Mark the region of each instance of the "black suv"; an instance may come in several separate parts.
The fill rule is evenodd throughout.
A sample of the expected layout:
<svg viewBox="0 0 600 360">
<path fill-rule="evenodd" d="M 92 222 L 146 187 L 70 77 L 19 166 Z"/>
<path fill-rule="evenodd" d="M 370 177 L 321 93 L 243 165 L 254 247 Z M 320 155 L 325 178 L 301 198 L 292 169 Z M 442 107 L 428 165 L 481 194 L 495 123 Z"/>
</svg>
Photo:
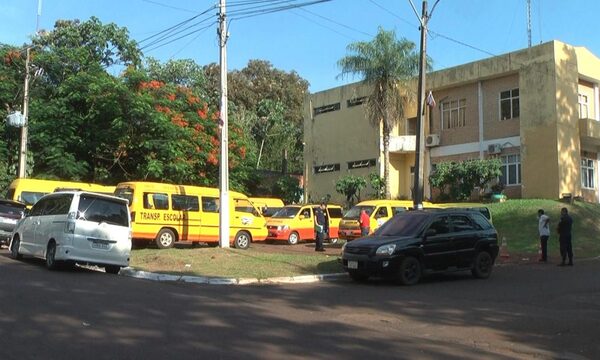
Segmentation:
<svg viewBox="0 0 600 360">
<path fill-rule="evenodd" d="M 496 230 L 490 222 L 478 211 L 462 209 L 449 209 L 445 210 L 433 210 L 411 211 L 398 214 L 381 226 L 374 234 L 346 243 L 343 249 L 342 258 L 344 268 L 355 281 L 364 281 L 372 276 L 397 278 L 404 285 L 415 285 L 424 274 L 451 271 L 470 270 L 475 278 L 488 278 L 492 271 L 493 265 L 499 250 Z"/>
<path fill-rule="evenodd" d="M 23 218 L 26 210 L 26 205 L 19 202 L 4 199 L 0 199 L 0 245 L 4 244 L 7 245 L 10 241 L 12 233 L 18 221 Z"/>
</svg>

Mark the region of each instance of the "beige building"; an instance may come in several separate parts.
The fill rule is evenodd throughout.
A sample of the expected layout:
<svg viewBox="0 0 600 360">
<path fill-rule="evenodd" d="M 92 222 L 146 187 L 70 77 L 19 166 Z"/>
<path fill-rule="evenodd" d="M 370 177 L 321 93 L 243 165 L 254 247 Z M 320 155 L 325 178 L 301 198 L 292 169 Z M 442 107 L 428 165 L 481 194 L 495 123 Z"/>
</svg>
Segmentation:
<svg viewBox="0 0 600 360">
<path fill-rule="evenodd" d="M 600 118 L 599 107 L 600 59 L 582 47 L 576 47 L 557 41 L 552 41 L 534 47 L 431 73 L 427 77 L 427 88 L 431 90 L 437 105 L 429 110 L 425 125 L 425 199 L 433 195 L 426 179 L 438 162 L 498 157 L 503 162 L 501 182 L 505 185 L 505 193 L 511 198 L 560 198 L 568 194 L 582 197 L 589 202 L 600 202 L 598 187 L 600 148 Z M 369 123 L 365 111 L 365 98 L 371 90 L 360 82 L 308 95 L 304 105 L 305 177 L 306 199 L 317 201 L 329 196 L 333 201 L 343 203 L 345 198 L 335 190 L 335 181 L 347 175 L 366 176 L 373 172 L 383 176 L 383 161 L 381 127 Z M 390 182 L 392 198 L 410 199 L 415 155 L 415 119 L 411 118 L 393 130 L 390 146 Z M 369 188 L 360 195 L 362 199 L 369 198 L 373 191 Z"/>
</svg>

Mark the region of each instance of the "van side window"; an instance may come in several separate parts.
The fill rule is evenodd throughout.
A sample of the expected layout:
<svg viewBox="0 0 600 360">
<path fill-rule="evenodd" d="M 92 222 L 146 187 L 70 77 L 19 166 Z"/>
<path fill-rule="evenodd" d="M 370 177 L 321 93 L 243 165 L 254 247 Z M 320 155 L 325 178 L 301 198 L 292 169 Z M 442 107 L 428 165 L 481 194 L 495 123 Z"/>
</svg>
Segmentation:
<svg viewBox="0 0 600 360">
<path fill-rule="evenodd" d="M 377 219 L 383 217 L 388 217 L 388 214 L 387 207 L 383 206 L 378 209 L 377 210 L 375 215 L 375 219 Z"/>
<path fill-rule="evenodd" d="M 406 211 L 407 210 L 403 207 L 392 207 L 393 216 L 394 215 L 395 215 Z"/>
<path fill-rule="evenodd" d="M 40 201 L 39 201 L 35 204 L 33 206 L 30 212 L 30 216 L 38 216 L 42 215 L 47 203 L 48 203 L 48 199 L 44 199 Z"/>
<path fill-rule="evenodd" d="M 246 199 L 234 199 L 235 209 L 236 211 L 250 213 L 254 215 L 255 216 L 259 216 L 259 214 L 254 207 L 250 201 Z"/>
<path fill-rule="evenodd" d="M 143 193 L 144 204 L 144 208 L 147 209 L 168 210 L 169 208 L 168 195 L 163 193 Z"/>
<path fill-rule="evenodd" d="M 341 208 L 336 208 L 338 207 L 333 208 L 329 208 L 328 206 L 327 210 L 330 218 L 342 218 L 343 216 Z"/>
<path fill-rule="evenodd" d="M 213 197 L 202 197 L 202 211 L 205 212 L 215 213 L 219 212 L 219 198 Z"/>
<path fill-rule="evenodd" d="M 64 196 L 53 197 L 48 201 L 46 206 L 43 212 L 43 215 L 64 215 L 68 214 L 71 204 L 73 196 L 72 193 Z"/>
<path fill-rule="evenodd" d="M 198 196 L 184 195 L 176 195 L 171 195 L 172 207 L 173 210 L 190 211 L 199 211 L 199 203 Z"/>
<path fill-rule="evenodd" d="M 301 210 L 301 215 L 302 215 L 306 218 L 310 218 L 312 217 L 310 208 L 305 208 Z"/>
</svg>

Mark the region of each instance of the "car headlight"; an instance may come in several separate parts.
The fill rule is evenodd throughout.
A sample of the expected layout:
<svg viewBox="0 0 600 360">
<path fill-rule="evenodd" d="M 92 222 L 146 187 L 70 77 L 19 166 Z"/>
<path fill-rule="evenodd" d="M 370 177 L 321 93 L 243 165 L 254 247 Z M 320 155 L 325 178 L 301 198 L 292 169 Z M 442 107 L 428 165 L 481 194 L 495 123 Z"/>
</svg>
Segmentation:
<svg viewBox="0 0 600 360">
<path fill-rule="evenodd" d="M 279 225 L 278 227 L 277 225 L 277 230 L 280 231 L 284 231 L 289 229 L 289 226 L 287 225 Z"/>
<path fill-rule="evenodd" d="M 376 251 L 376 255 L 391 255 L 393 254 L 396 247 L 396 245 L 394 244 L 387 244 L 389 245 L 384 245 L 379 247 Z"/>
</svg>

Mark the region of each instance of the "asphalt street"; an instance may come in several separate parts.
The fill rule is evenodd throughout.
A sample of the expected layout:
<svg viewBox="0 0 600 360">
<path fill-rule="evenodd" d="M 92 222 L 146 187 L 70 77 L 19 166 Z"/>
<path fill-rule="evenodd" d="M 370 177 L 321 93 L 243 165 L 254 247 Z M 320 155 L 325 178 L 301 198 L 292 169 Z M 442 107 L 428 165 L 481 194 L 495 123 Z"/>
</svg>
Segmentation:
<svg viewBox="0 0 600 360">
<path fill-rule="evenodd" d="M 572 267 L 561 268 L 551 264 L 504 265 L 496 267 L 490 280 L 476 280 L 464 273 L 432 277 L 413 287 L 404 287 L 380 280 L 358 285 L 347 279 L 306 284 L 246 285 L 206 285 L 176 282 L 158 282 L 100 273 L 81 268 L 66 272 L 50 272 L 37 260 L 14 261 L 3 248 L 0 252 L 0 359 L 277 359 L 324 358 L 359 359 L 383 358 L 408 359 L 600 359 L 598 336 L 600 329 L 600 260 L 579 261 Z"/>
</svg>

